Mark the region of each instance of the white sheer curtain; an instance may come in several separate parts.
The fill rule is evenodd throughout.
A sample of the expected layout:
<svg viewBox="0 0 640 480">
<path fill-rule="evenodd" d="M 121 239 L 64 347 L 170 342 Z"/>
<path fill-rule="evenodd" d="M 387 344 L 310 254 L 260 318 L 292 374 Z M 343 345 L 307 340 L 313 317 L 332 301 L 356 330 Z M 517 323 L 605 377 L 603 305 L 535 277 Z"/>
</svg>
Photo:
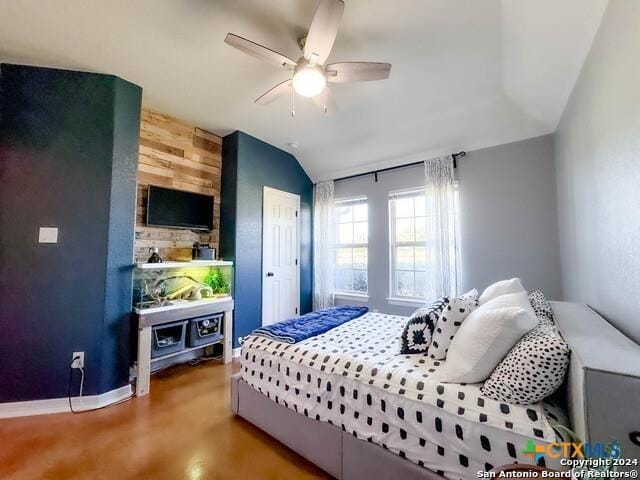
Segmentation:
<svg viewBox="0 0 640 480">
<path fill-rule="evenodd" d="M 451 155 L 425 160 L 426 215 L 427 213 L 426 245 L 429 259 L 427 277 L 427 291 L 429 297 L 437 298 L 449 295 L 456 295 L 458 290 L 459 263 L 458 240 L 458 230 L 456 222 L 456 198 L 453 159 Z"/>
<path fill-rule="evenodd" d="M 313 311 L 330 307 L 334 305 L 334 248 L 333 221 L 334 187 L 334 181 L 327 181 L 316 184 L 314 188 L 313 259 Z"/>
</svg>

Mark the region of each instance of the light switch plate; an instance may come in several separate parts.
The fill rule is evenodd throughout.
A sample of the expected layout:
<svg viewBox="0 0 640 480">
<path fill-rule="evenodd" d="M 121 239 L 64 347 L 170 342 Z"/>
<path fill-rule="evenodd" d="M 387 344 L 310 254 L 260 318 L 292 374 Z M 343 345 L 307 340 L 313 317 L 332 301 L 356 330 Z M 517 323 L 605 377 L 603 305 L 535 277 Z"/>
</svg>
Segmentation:
<svg viewBox="0 0 640 480">
<path fill-rule="evenodd" d="M 58 227 L 39 227 L 39 235 L 38 239 L 39 243 L 58 243 Z"/>
</svg>

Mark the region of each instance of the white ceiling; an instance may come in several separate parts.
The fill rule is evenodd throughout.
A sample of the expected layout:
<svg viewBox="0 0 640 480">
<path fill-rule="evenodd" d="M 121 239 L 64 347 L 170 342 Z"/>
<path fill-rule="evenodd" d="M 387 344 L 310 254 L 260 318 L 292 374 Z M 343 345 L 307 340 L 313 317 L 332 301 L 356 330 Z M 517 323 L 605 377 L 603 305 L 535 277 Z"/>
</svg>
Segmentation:
<svg viewBox="0 0 640 480">
<path fill-rule="evenodd" d="M 314 181 L 380 168 L 462 149 L 471 150 L 554 132 L 600 21 L 608 0 L 347 0 L 341 27 L 329 61 L 380 61 L 394 64 L 389 81 L 332 86 L 339 110 L 334 116 L 325 116 L 308 100 L 298 97 L 295 120 L 290 117 L 290 100 L 284 98 L 264 108 L 251 102 L 270 87 L 286 78 L 286 73 L 223 44 L 227 31 L 239 34 L 297 59 L 300 55 L 295 40 L 305 34 L 313 16 L 316 0 L 19 0 L 0 0 L 0 60 L 111 73 L 143 86 L 145 104 L 223 135 L 239 129 L 286 150 L 290 141 L 300 144 L 293 152 Z"/>
</svg>

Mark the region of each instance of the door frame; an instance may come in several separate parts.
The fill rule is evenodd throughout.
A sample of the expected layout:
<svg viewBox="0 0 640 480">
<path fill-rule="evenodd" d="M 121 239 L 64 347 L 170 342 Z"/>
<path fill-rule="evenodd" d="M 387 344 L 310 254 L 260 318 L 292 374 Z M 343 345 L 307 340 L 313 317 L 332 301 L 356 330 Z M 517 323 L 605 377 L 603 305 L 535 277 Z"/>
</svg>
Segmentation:
<svg viewBox="0 0 640 480">
<path fill-rule="evenodd" d="M 300 195 L 285 191 L 266 186 L 263 186 L 262 224 L 262 236 L 261 253 L 262 257 L 261 280 L 261 325 L 265 326 L 265 294 L 266 284 L 265 280 L 266 276 L 266 257 L 264 254 L 264 248 L 266 241 L 267 228 L 265 228 L 266 198 L 268 194 L 275 194 L 291 198 L 296 200 L 296 255 L 297 260 L 296 271 L 296 306 L 298 314 L 300 314 L 300 299 L 301 295 L 300 288 L 300 253 L 301 249 L 300 226 Z"/>
</svg>

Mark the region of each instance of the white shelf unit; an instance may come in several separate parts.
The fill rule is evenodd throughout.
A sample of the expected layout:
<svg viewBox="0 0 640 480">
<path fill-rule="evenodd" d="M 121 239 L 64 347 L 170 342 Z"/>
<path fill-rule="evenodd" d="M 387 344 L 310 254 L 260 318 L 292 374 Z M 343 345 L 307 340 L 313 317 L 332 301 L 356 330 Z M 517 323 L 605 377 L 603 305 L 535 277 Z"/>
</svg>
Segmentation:
<svg viewBox="0 0 640 480">
<path fill-rule="evenodd" d="M 221 335 L 219 339 L 214 342 L 209 343 L 200 345 L 195 347 L 187 347 L 182 350 L 168 354 L 153 358 L 152 357 L 150 361 L 152 364 L 159 361 L 178 356 L 189 352 L 198 350 L 213 346 L 214 345 L 223 343 L 224 335 Z"/>
<path fill-rule="evenodd" d="M 223 363 L 230 363 L 232 359 L 233 319 L 233 297 L 229 295 L 222 297 L 206 298 L 198 300 L 186 301 L 173 301 L 173 304 L 161 307 L 142 308 L 134 307 L 133 311 L 137 318 L 138 338 L 138 349 L 136 383 L 136 396 L 146 396 L 150 390 L 150 384 L 151 364 L 169 358 L 205 348 L 218 343 L 223 344 Z M 183 350 L 151 359 L 152 331 L 154 326 L 166 323 L 208 315 L 213 313 L 223 313 L 223 335 L 218 341 L 196 347 L 183 349 Z M 136 269 L 148 271 L 154 275 L 159 271 L 169 269 L 185 269 L 201 267 L 233 267 L 233 261 L 217 260 L 196 260 L 187 262 L 171 261 L 156 263 L 137 263 L 133 265 Z"/>
<path fill-rule="evenodd" d="M 157 263 L 148 263 L 140 262 L 135 264 L 135 268 L 146 269 L 157 269 L 184 268 L 211 266 L 233 266 L 233 262 L 224 260 L 196 260 L 185 262 L 172 261 Z"/>
<path fill-rule="evenodd" d="M 227 302 L 232 299 L 231 295 L 227 295 L 223 297 L 208 298 L 197 300 L 186 300 L 180 301 L 174 300 L 172 304 L 167 306 L 144 308 L 134 307 L 134 313 L 141 315 L 148 315 L 154 313 L 163 312 L 180 309 L 181 310 L 200 306 Z"/>
</svg>

